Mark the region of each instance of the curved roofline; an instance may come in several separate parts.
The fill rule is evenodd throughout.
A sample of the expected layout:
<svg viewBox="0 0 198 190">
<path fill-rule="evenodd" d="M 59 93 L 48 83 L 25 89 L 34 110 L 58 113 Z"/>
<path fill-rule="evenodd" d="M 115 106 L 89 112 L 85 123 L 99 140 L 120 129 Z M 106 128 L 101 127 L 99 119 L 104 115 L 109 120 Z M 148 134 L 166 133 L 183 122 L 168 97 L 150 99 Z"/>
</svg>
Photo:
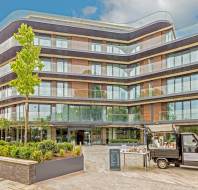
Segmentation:
<svg viewBox="0 0 198 190">
<path fill-rule="evenodd" d="M 155 22 L 166 21 L 170 23 L 171 24 L 173 24 L 173 20 L 169 12 L 165 11 L 160 11 L 150 14 L 135 21 L 121 24 L 112 23 L 103 21 L 95 20 L 80 18 L 71 17 L 60 15 L 44 13 L 45 12 L 39 12 L 28 10 L 18 10 L 11 13 L 4 19 L 0 22 L 0 30 L 1 30 L 12 22 L 23 19 L 35 19 L 35 20 L 40 18 L 44 20 L 45 19 L 52 20 L 60 22 L 60 21 L 65 22 L 72 24 L 77 24 L 83 26 L 99 27 L 107 30 L 120 30 L 131 31 L 136 30 L 147 25 L 151 24 Z"/>
</svg>

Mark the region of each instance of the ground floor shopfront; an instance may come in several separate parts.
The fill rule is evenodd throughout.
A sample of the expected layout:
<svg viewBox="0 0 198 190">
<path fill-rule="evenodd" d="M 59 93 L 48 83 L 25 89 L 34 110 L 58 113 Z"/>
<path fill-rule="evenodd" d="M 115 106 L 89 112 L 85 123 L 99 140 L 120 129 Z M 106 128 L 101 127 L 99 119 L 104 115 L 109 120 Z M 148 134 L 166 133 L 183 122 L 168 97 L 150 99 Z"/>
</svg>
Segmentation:
<svg viewBox="0 0 198 190">
<path fill-rule="evenodd" d="M 143 131 L 140 131 L 142 130 L 131 127 L 121 127 L 117 126 L 117 127 L 87 127 L 81 128 L 83 127 L 78 127 L 58 128 L 52 130 L 54 130 L 53 135 L 55 136 L 51 138 L 58 140 L 56 141 L 72 141 L 76 143 L 76 144 L 80 144 L 81 143 L 86 145 L 91 144 L 106 144 L 119 142 L 117 143 L 127 142 L 128 140 L 129 144 L 131 142 L 144 143 L 143 136 Z"/>
<path fill-rule="evenodd" d="M 28 139 L 32 141 L 38 141 L 47 139 L 51 139 L 56 141 L 61 142 L 71 141 L 77 144 L 82 144 L 86 145 L 91 144 L 98 144 L 121 143 L 127 142 L 129 143 L 133 142 L 134 143 L 144 143 L 144 133 L 142 130 L 132 127 L 117 126 L 105 127 L 97 126 L 99 127 L 91 126 L 51 126 L 44 128 L 31 126 L 31 128 L 28 133 Z M 24 140 L 24 128 L 20 126 L 18 127 L 12 127 L 5 129 L 0 130 L 0 136 L 2 140 L 11 141 L 19 141 Z"/>
<path fill-rule="evenodd" d="M 61 142 L 71 141 L 77 144 L 82 144 L 86 145 L 91 144 L 100 144 L 123 143 L 136 143 L 141 144 L 146 143 L 145 138 L 145 131 L 143 130 L 145 126 L 123 126 L 119 125 L 113 126 L 114 125 L 106 126 L 82 126 L 79 125 L 75 126 L 57 126 L 37 127 L 31 126 L 31 130 L 29 130 L 28 136 L 29 140 L 34 141 L 38 141 L 46 139 L 51 139 L 56 141 Z M 157 125 L 150 130 L 155 131 L 151 134 L 161 143 L 172 141 L 174 140 L 172 135 L 170 135 L 174 133 L 173 127 L 176 125 Z M 7 129 L 0 129 L 0 136 L 2 140 L 11 141 L 20 141 L 24 139 L 24 129 L 21 125 L 17 127 L 11 127 Z M 183 125 L 177 126 L 177 130 L 184 132 L 191 132 L 198 133 L 198 125 Z M 149 125 L 145 127 L 150 127 Z"/>
</svg>

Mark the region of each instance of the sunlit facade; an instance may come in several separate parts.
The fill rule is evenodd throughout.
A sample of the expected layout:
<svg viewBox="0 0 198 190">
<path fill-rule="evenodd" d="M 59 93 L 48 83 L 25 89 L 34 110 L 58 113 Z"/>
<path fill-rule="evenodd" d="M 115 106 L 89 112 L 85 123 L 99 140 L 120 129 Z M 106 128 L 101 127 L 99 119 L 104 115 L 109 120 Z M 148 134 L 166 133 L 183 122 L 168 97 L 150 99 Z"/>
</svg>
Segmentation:
<svg viewBox="0 0 198 190">
<path fill-rule="evenodd" d="M 198 116 L 198 49 L 197 45 L 198 35 L 186 33 L 182 36 L 178 36 L 171 20 L 166 17 L 159 18 L 157 14 L 155 19 L 143 19 L 131 25 L 121 25 L 42 14 L 30 12 L 18 12 L 9 19 L 1 25 L 0 36 L 0 116 L 21 123 L 24 119 L 24 98 L 17 93 L 15 89 L 9 86 L 9 81 L 15 78 L 10 68 L 10 61 L 14 59 L 20 47 L 13 38 L 13 34 L 23 22 L 33 27 L 36 36 L 33 43 L 42 47 L 41 58 L 45 68 L 39 74 L 42 80 L 41 85 L 35 88 L 35 92 L 29 100 L 29 118 L 32 129 L 38 127 L 40 119 L 48 122 L 49 126 L 45 136 L 61 142 L 73 138 L 77 142 L 97 144 L 105 144 L 117 139 L 137 139 L 143 144 L 143 129 L 148 126 L 162 127 L 171 126 L 197 126 Z M 13 140 L 24 130 L 13 129 L 12 136 Z M 2 136 L 6 135 L 2 132 Z"/>
</svg>

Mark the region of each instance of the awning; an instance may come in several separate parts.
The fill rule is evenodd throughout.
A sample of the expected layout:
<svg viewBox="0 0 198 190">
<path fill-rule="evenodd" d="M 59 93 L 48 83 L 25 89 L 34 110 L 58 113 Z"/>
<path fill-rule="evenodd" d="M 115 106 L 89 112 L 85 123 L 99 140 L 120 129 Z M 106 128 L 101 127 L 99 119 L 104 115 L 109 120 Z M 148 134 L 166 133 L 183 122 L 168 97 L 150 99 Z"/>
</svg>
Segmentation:
<svg viewBox="0 0 198 190">
<path fill-rule="evenodd" d="M 145 126 L 148 127 L 151 131 L 152 132 L 171 132 L 175 131 L 174 128 L 175 130 L 175 126 L 171 124 L 161 124 L 157 125 L 149 125 Z"/>
</svg>

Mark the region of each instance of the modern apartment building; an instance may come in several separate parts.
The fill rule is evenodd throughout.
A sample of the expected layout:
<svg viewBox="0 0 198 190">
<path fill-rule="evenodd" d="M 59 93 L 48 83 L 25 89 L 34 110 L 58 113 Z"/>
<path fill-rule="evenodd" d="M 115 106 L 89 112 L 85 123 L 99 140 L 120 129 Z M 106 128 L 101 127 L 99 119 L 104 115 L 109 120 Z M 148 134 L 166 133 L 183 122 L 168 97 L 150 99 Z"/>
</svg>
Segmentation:
<svg viewBox="0 0 198 190">
<path fill-rule="evenodd" d="M 152 128 L 159 132 L 170 131 L 173 127 L 196 126 L 198 121 L 198 36 L 195 31 L 179 32 L 175 29 L 174 24 L 167 13 L 161 12 L 142 19 L 134 23 L 124 24 L 116 24 L 37 13 L 25 11 L 20 11 L 12 14 L 0 24 L 0 116 L 20 123 L 24 116 L 24 98 L 17 93 L 15 89 L 9 87 L 9 82 L 16 77 L 10 70 L 10 61 L 15 59 L 16 53 L 21 48 L 12 37 L 23 22 L 32 27 L 36 35 L 34 43 L 42 47 L 41 58 L 45 66 L 39 74 L 42 80 L 41 85 L 35 89 L 35 94 L 29 99 L 29 116 L 31 128 L 35 129 L 41 119 L 48 121 L 50 126 L 47 130 L 48 137 L 59 140 L 65 140 L 73 137 L 77 143 L 82 142 L 87 143 L 90 137 L 92 144 L 105 144 L 115 139 L 128 139 L 137 138 L 143 142 L 143 128 L 148 127 Z M 22 132 L 14 127 L 10 130 L 14 139 Z"/>
</svg>

